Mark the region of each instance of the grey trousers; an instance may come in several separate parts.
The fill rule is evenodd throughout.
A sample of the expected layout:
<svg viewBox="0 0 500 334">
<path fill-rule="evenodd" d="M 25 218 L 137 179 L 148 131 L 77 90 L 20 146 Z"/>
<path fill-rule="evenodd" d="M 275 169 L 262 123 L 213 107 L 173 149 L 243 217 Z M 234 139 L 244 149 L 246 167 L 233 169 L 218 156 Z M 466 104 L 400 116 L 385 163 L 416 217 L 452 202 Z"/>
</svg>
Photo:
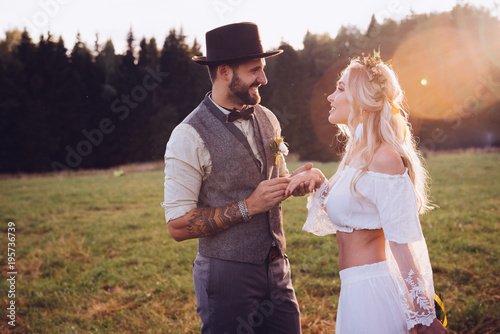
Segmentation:
<svg viewBox="0 0 500 334">
<path fill-rule="evenodd" d="M 197 310 L 202 322 L 201 334 L 292 334 L 301 333 L 299 308 L 291 281 L 290 266 L 287 258 L 281 258 L 259 265 L 221 260 L 207 257 L 198 254 L 194 263 L 193 274 L 197 304 Z"/>
</svg>

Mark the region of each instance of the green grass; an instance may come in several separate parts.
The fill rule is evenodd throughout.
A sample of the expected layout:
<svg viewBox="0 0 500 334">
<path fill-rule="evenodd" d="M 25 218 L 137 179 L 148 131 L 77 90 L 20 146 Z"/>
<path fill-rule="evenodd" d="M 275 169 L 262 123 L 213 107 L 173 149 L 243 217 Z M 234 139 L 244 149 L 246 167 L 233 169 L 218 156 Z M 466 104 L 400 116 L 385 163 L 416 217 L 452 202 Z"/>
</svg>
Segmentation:
<svg viewBox="0 0 500 334">
<path fill-rule="evenodd" d="M 163 196 L 163 171 L 129 173 L 121 177 L 113 177 L 111 172 L 107 174 L 40 177 L 0 180 L 1 222 L 2 233 L 0 263 L 4 279 L 0 283 L 1 292 L 0 332 L 9 328 L 5 314 L 7 303 L 7 223 L 12 220 L 16 225 L 16 265 L 18 274 L 16 284 L 16 326 L 13 333 L 199 333 L 200 322 L 197 313 L 192 277 L 192 262 L 196 254 L 196 240 L 175 243 L 169 236 L 160 204 Z M 444 154 L 430 157 L 427 161 L 432 179 L 432 199 L 440 207 L 421 217 L 434 271 L 435 288 L 442 294 L 447 309 L 450 333 L 494 333 L 500 327 L 499 286 L 500 154 Z M 294 198 L 284 202 L 284 220 L 293 279 L 302 315 L 303 333 L 333 333 L 340 282 L 338 273 L 336 240 L 333 236 L 319 237 L 300 231 L 307 212 L 304 198 Z M 327 176 L 332 176 L 337 164 L 318 164 Z M 294 170 L 299 163 L 290 163 L 289 170 Z"/>
</svg>

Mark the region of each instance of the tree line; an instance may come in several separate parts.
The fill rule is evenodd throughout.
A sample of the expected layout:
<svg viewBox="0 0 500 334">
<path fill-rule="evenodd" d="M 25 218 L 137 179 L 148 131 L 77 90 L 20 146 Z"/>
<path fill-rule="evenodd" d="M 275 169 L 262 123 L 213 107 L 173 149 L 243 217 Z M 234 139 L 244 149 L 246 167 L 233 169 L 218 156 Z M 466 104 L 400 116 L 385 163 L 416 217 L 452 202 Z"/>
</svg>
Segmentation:
<svg viewBox="0 0 500 334">
<path fill-rule="evenodd" d="M 34 43 L 27 31 L 7 31 L 0 45 L 0 172 L 37 172 L 109 167 L 128 163 L 161 160 L 171 132 L 200 102 L 211 86 L 206 68 L 192 62 L 190 57 L 203 54 L 196 40 L 189 46 L 182 31 L 170 30 L 160 49 L 155 39 L 142 38 L 138 44 L 131 29 L 127 37 L 127 48 L 125 54 L 116 54 L 112 40 L 100 43 L 97 36 L 92 49 L 78 38 L 71 50 L 67 49 L 62 38 L 55 39 L 50 33 L 40 36 L 39 43 Z M 327 123 L 328 103 L 325 97 L 334 90 L 339 73 L 348 63 L 350 58 L 379 49 L 384 59 L 402 59 L 394 65 L 406 90 L 413 128 L 423 150 L 431 150 L 500 145 L 500 59 L 495 52 L 500 50 L 496 37 L 500 31 L 500 22 L 487 9 L 458 4 L 450 13 L 412 15 L 399 22 L 388 19 L 379 23 L 374 16 L 365 32 L 351 26 L 343 26 L 335 38 L 325 34 L 306 33 L 303 49 L 296 50 L 284 41 L 279 47 L 285 53 L 267 60 L 266 73 L 269 83 L 261 88 L 262 104 L 268 107 L 277 115 L 290 148 L 302 160 L 330 161 L 338 159 L 342 146 L 342 138 L 337 138 L 335 127 Z M 439 74 L 453 86 L 453 71 L 462 72 L 461 66 L 481 58 L 482 62 L 477 71 L 472 71 L 466 79 L 472 86 L 460 92 L 448 104 L 440 105 L 441 95 L 432 100 L 434 89 L 419 94 L 420 85 L 403 80 L 421 74 L 418 70 L 430 64 L 447 73 Z M 481 57 L 474 53 L 464 55 L 462 39 L 447 45 L 447 60 L 441 52 L 427 54 L 420 49 L 404 54 L 416 44 L 407 42 L 433 31 L 442 31 L 453 30 L 458 37 L 463 31 L 482 46 Z M 439 41 L 429 41 L 429 50 L 442 47 Z M 438 117 L 422 117 L 437 110 L 442 110 Z M 441 71 L 431 70 L 430 79 Z"/>
</svg>

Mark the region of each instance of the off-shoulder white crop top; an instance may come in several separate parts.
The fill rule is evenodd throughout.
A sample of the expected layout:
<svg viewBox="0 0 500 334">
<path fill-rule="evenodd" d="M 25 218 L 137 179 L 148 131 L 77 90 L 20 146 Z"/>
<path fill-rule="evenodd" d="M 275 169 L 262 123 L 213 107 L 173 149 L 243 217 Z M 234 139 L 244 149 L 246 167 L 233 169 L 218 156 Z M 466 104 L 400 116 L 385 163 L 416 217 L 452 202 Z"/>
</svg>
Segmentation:
<svg viewBox="0 0 500 334">
<path fill-rule="evenodd" d="M 407 171 L 400 175 L 390 175 L 367 171 L 357 182 L 357 190 L 363 197 L 356 198 L 351 191 L 351 181 L 359 175 L 359 170 L 347 166 L 337 173 L 332 184 L 327 180 L 313 193 L 308 198 L 308 214 L 303 230 L 321 236 L 332 234 L 337 231 L 350 232 L 360 229 L 378 229 L 382 227 L 386 241 L 386 253 L 390 271 L 398 290 L 401 310 L 404 312 L 408 329 L 412 328 L 417 324 L 430 325 L 435 317 L 435 310 L 433 306 L 434 289 L 431 269 L 427 248 L 418 217 L 417 203 L 413 185 Z"/>
<path fill-rule="evenodd" d="M 347 232 L 362 229 L 383 229 L 386 239 L 400 243 L 412 242 L 423 238 L 418 215 L 418 208 L 414 188 L 407 170 L 402 175 L 392 175 L 368 171 L 358 179 L 356 186 L 357 194 L 351 189 L 351 181 L 357 177 L 361 171 L 346 165 L 330 189 L 327 181 L 318 189 L 315 200 L 327 212 L 328 216 L 321 219 L 308 220 L 304 229 L 313 233 L 310 229 L 317 230 L 319 235 L 326 235 L 336 231 Z M 309 215 L 314 214 L 314 210 L 310 210 Z M 315 218 L 320 218 L 318 211 Z"/>
</svg>

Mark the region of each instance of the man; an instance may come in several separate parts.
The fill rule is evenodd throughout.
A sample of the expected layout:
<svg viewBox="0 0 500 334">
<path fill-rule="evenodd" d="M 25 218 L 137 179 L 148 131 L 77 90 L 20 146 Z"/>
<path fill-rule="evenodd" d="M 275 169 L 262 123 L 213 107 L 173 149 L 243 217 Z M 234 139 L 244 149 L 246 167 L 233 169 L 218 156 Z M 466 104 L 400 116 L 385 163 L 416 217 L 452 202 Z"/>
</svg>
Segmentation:
<svg viewBox="0 0 500 334">
<path fill-rule="evenodd" d="M 285 240 L 282 221 L 281 202 L 286 199 L 285 190 L 290 180 L 283 156 L 272 150 L 271 145 L 279 139 L 281 130 L 277 119 L 271 111 L 259 105 L 260 99 L 258 88 L 268 83 L 264 72 L 265 58 L 277 55 L 283 50 L 264 52 L 257 27 L 254 23 L 237 23 L 217 28 L 206 33 L 207 57 L 193 57 L 194 61 L 202 65 L 208 65 L 212 88 L 203 101 L 172 133 L 165 152 L 165 200 L 163 204 L 169 231 L 176 241 L 198 238 L 198 254 L 194 263 L 193 272 L 198 312 L 202 321 L 201 332 L 214 334 L 255 333 L 301 333 L 299 310 L 291 280 L 289 263 L 285 251 Z M 304 195 L 306 191 L 303 187 L 293 195 Z M 310 164 L 298 169 L 295 173 L 311 168 Z"/>
</svg>

